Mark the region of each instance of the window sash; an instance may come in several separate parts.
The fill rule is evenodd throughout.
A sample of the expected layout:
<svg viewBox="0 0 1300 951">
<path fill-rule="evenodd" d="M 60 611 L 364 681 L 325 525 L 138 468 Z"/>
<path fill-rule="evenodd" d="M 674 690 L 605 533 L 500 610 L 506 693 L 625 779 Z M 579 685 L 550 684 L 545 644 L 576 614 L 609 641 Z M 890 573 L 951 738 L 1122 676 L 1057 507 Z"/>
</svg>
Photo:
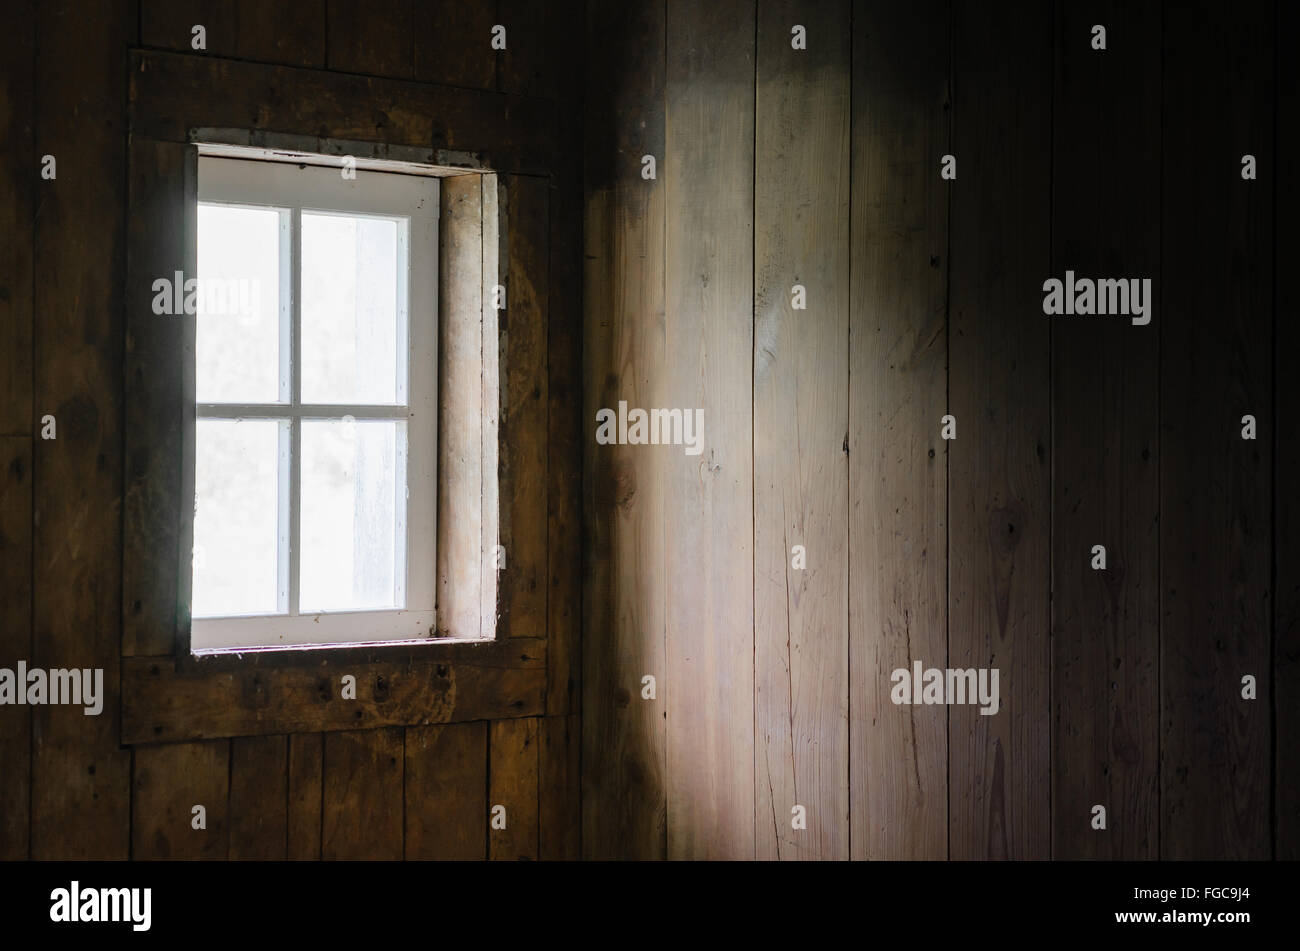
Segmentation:
<svg viewBox="0 0 1300 951">
<path fill-rule="evenodd" d="M 279 613 L 232 617 L 195 617 L 192 621 L 192 648 L 197 654 L 205 650 L 417 639 L 435 635 L 436 513 L 437 228 L 438 179 L 367 171 L 345 180 L 337 168 L 200 157 L 199 202 L 273 208 L 282 211 L 279 403 L 196 403 L 196 422 L 207 419 L 271 419 L 287 421 L 287 447 L 283 447 L 280 470 L 281 524 L 278 531 Z M 302 422 L 348 418 L 359 420 L 404 420 L 395 449 L 400 469 L 395 488 L 400 532 L 395 557 L 400 608 L 301 613 Z M 399 266 L 397 277 L 398 351 L 395 403 L 302 403 L 302 212 L 398 220 Z"/>
</svg>

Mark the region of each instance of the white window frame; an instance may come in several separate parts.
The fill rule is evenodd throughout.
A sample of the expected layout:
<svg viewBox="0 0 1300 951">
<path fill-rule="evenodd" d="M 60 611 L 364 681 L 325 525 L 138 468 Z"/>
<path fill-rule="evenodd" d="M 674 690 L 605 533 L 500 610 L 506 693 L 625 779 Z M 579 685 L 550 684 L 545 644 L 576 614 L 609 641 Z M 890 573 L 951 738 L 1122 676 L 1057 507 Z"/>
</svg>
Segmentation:
<svg viewBox="0 0 1300 951">
<path fill-rule="evenodd" d="M 196 617 L 191 620 L 191 652 L 332 644 L 365 644 L 436 637 L 435 594 L 436 587 L 438 259 L 439 181 L 435 177 L 355 170 L 344 176 L 341 162 L 334 167 L 219 157 L 199 154 L 198 202 L 272 208 L 281 212 L 280 400 L 275 403 L 195 403 L 196 424 L 205 419 L 282 419 L 278 548 L 280 613 L 237 617 Z M 398 484 L 399 521 L 405 503 L 405 571 L 397 573 L 404 605 L 401 609 L 298 613 L 302 420 L 344 418 L 405 420 L 405 499 Z M 398 395 L 404 404 L 302 404 L 301 399 L 301 218 L 303 211 L 399 218 L 398 241 L 406 243 L 406 267 L 398 273 L 398 308 L 405 311 L 407 366 L 398 368 Z M 397 445 L 400 467 L 402 440 Z"/>
</svg>

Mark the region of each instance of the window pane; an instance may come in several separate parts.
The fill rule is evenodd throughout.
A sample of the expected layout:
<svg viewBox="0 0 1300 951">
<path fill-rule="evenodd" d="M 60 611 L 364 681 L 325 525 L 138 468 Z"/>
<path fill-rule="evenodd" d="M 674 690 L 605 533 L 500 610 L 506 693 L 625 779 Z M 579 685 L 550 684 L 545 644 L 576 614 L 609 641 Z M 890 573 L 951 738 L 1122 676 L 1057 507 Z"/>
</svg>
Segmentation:
<svg viewBox="0 0 1300 951">
<path fill-rule="evenodd" d="M 302 400 L 307 403 L 397 403 L 401 400 L 398 362 L 405 333 L 399 319 L 399 265 L 405 267 L 404 253 L 399 246 L 399 228 L 396 220 L 302 213 Z"/>
<path fill-rule="evenodd" d="M 301 444 L 301 502 L 300 613 L 404 607 L 404 558 L 398 552 L 405 549 L 405 490 L 399 495 L 396 486 L 405 484 L 405 422 L 390 420 L 304 420 Z"/>
<path fill-rule="evenodd" d="M 280 520 L 280 459 L 282 447 L 287 450 L 287 423 L 279 420 L 199 420 L 196 425 L 195 506 L 192 615 L 198 617 L 277 613 L 279 580 L 278 539 Z"/>
<path fill-rule="evenodd" d="M 280 212 L 274 209 L 200 204 L 198 210 L 198 292 L 196 296 L 196 397 L 199 402 L 275 402 L 280 396 Z"/>
</svg>

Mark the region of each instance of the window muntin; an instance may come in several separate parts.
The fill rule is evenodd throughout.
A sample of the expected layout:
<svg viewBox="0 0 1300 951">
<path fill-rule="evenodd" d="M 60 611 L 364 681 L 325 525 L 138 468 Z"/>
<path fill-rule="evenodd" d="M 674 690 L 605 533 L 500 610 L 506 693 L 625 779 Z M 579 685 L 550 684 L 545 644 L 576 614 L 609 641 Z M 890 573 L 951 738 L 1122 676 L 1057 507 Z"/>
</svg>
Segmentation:
<svg viewBox="0 0 1300 951">
<path fill-rule="evenodd" d="M 199 312 L 196 317 L 195 538 L 192 613 L 192 650 L 397 640 L 429 637 L 434 629 L 436 483 L 437 249 L 438 180 L 433 178 L 359 171 L 350 179 L 334 168 L 200 156 L 198 216 Z"/>
</svg>

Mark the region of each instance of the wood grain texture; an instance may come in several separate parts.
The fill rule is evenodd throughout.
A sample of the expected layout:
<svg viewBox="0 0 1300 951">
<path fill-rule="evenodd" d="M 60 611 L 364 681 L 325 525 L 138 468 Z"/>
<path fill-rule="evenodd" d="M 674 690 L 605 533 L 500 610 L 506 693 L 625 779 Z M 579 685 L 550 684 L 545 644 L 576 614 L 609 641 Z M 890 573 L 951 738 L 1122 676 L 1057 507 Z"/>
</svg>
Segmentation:
<svg viewBox="0 0 1300 951">
<path fill-rule="evenodd" d="M 142 45 L 207 55 L 320 68 L 324 63 L 326 22 L 322 7 L 304 4 L 299 0 L 140 0 L 141 41 Z M 204 25 L 206 32 L 206 48 L 204 53 L 192 50 L 193 25 Z"/>
<path fill-rule="evenodd" d="M 234 738 L 230 741 L 229 856 L 230 860 L 282 860 L 286 858 L 289 791 L 289 774 L 288 737 L 281 735 Z"/>
<path fill-rule="evenodd" d="M 327 65 L 330 70 L 405 78 L 413 77 L 415 60 L 412 0 L 326 0 Z"/>
<path fill-rule="evenodd" d="M 438 381 L 439 388 L 438 467 L 437 619 L 440 634 L 462 637 L 479 637 L 493 633 L 481 631 L 485 539 L 483 535 L 483 361 L 484 357 L 482 263 L 483 224 L 482 181 L 478 174 L 445 178 L 441 184 Z"/>
<path fill-rule="evenodd" d="M 1028 2 L 995 7 L 958 1 L 953 7 L 954 108 L 952 152 L 958 159 L 958 179 L 951 193 L 950 331 L 950 413 L 956 418 L 957 438 L 949 443 L 950 518 L 949 667 L 999 669 L 1000 712 L 985 716 L 972 704 L 949 706 L 950 857 L 956 859 L 1039 859 L 1049 855 L 1050 713 L 1049 585 L 1050 527 L 1049 343 L 1040 290 L 1049 268 L 1051 54 L 1050 7 Z"/>
<path fill-rule="evenodd" d="M 666 293 L 663 406 L 704 410 L 702 455 L 687 455 L 676 447 L 640 447 L 642 452 L 659 452 L 666 467 L 666 673 L 663 690 L 667 706 L 668 858 L 744 859 L 754 857 L 754 694 L 753 477 L 752 458 L 755 7 L 746 0 L 703 5 L 670 5 L 667 13 L 666 150 L 658 172 L 666 184 Z"/>
<path fill-rule="evenodd" d="M 487 722 L 468 723 L 410 728 L 406 729 L 404 782 L 405 822 L 405 858 L 416 860 L 483 860 L 486 856 L 485 818 L 487 814 Z"/>
<path fill-rule="evenodd" d="M 502 473 L 501 417 L 505 394 L 502 388 L 502 363 L 505 343 L 501 334 L 500 313 L 496 306 L 495 289 L 503 279 L 502 264 L 508 258 L 503 249 L 508 209 L 499 175 L 488 173 L 481 176 L 482 237 L 481 287 L 483 352 L 480 389 L 482 406 L 481 449 L 483 545 L 480 579 L 480 632 L 497 634 L 502 608 L 501 576 L 509 561 L 498 559 L 498 547 L 502 547 L 501 481 Z"/>
<path fill-rule="evenodd" d="M 1164 322 L 1158 312 L 1161 352 L 1161 857 L 1168 859 L 1256 859 L 1270 856 L 1270 727 L 1269 701 L 1242 699 L 1242 676 L 1267 684 L 1270 654 L 1270 541 L 1272 454 L 1271 388 L 1273 183 L 1267 157 L 1273 153 L 1273 7 L 1263 2 L 1240 5 L 1231 17 L 1220 17 L 1208 2 L 1168 9 L 1165 20 L 1162 262 Z M 1256 181 L 1243 181 L 1240 157 L 1252 153 L 1265 165 Z M 1248 414 L 1257 419 L 1258 439 L 1243 440 L 1241 417 Z"/>
<path fill-rule="evenodd" d="M 226 860 L 229 852 L 229 815 L 230 742 L 217 741 L 145 747 L 134 752 L 131 807 L 132 858 L 138 860 Z M 202 806 L 204 828 L 193 827 L 200 819 L 194 812 L 194 806 Z"/>
<path fill-rule="evenodd" d="M 1076 316 L 1051 319 L 1053 436 L 1052 653 L 1052 856 L 1061 859 L 1153 859 L 1158 849 L 1159 599 L 1159 538 L 1158 325 L 1134 326 L 1126 316 Z M 1160 193 L 1149 184 L 1160 177 L 1160 61 L 1150 53 L 1160 46 L 1161 13 L 1152 6 L 1112 2 L 1089 11 L 1058 2 L 1055 19 L 1052 233 L 1052 275 L 1062 279 L 1067 268 L 1086 278 L 1156 278 L 1159 273 Z M 1105 23 L 1109 48 L 1103 53 L 1091 48 L 1091 26 Z M 1107 808 L 1107 829 L 1092 829 L 1093 805 Z M 1155 287 L 1154 321 L 1171 320 Z M 1094 545 L 1106 547 L 1106 568 L 1092 568 Z"/>
<path fill-rule="evenodd" d="M 0 139 L 6 143 L 7 160 L 0 172 L 0 232 L 7 236 L 0 248 L 0 435 L 34 434 L 38 420 L 33 414 L 33 235 L 35 207 L 39 188 L 50 189 L 57 182 L 41 179 L 42 153 L 36 153 L 34 138 L 34 112 L 35 0 L 20 0 L 12 6 L 12 24 L 0 40 Z"/>
<path fill-rule="evenodd" d="M 403 730 L 391 729 L 326 734 L 324 741 L 322 812 L 322 860 L 400 860 L 403 852 Z"/>
<path fill-rule="evenodd" d="M 316 861 L 321 858 L 322 810 L 323 802 L 323 760 L 324 736 L 318 733 L 303 733 L 289 736 L 286 853 L 289 860 Z"/>
<path fill-rule="evenodd" d="M 495 89 L 499 54 L 490 47 L 492 25 L 498 22 L 494 3 L 465 3 L 461 0 L 421 0 L 414 4 L 413 21 L 415 78 L 422 81 L 487 90 Z"/>
<path fill-rule="evenodd" d="M 127 261 L 125 374 L 130 388 L 125 404 L 125 482 L 123 530 L 123 656 L 169 655 L 176 647 L 178 613 L 188 616 L 188 603 L 182 604 L 182 589 L 189 581 L 180 579 L 181 513 L 186 511 L 182 490 L 183 418 L 180 410 L 185 392 L 183 359 L 187 330 L 185 316 L 153 313 L 153 282 L 161 277 L 174 282 L 177 271 L 191 276 L 195 271 L 197 185 L 192 146 L 135 138 L 130 145 Z"/>
<path fill-rule="evenodd" d="M 548 660 L 547 713 L 551 717 L 580 711 L 583 532 L 582 497 L 583 466 L 582 257 L 583 170 L 578 163 L 563 163 L 552 178 L 549 202 L 549 286 L 547 352 L 548 380 L 547 602 Z M 582 95 L 585 65 L 581 50 L 584 32 L 583 5 L 579 0 L 552 0 L 549 6 L 550 51 L 555 55 L 556 84 L 561 91 L 558 103 L 560 141 L 581 147 L 583 120 Z"/>
<path fill-rule="evenodd" d="M 1294 174 L 1282 174 L 1281 157 L 1300 154 L 1300 128 L 1288 118 L 1300 114 L 1300 75 L 1295 69 L 1277 68 L 1276 137 L 1275 213 L 1274 408 L 1274 557 L 1273 574 L 1276 591 L 1274 607 L 1273 684 L 1275 731 L 1273 749 L 1276 764 L 1274 780 L 1275 859 L 1300 860 L 1300 498 L 1285 486 L 1300 468 L 1300 440 L 1295 437 L 1295 421 L 1300 419 L 1300 384 L 1292 371 L 1293 356 L 1300 352 L 1300 324 L 1288 316 L 1300 312 L 1300 289 L 1282 264 L 1300 259 L 1300 243 L 1293 223 L 1300 219 L 1300 182 Z M 1283 44 L 1300 32 L 1300 8 L 1293 4 L 1278 3 L 1275 54 L 1283 63 Z"/>
<path fill-rule="evenodd" d="M 581 858 L 581 718 L 577 714 L 563 717 L 547 717 L 539 721 L 539 752 L 538 808 L 539 858 L 545 861 L 575 861 Z"/>
<path fill-rule="evenodd" d="M 547 621 L 547 437 L 548 381 L 547 377 L 548 263 L 548 191 L 546 179 L 510 175 L 505 182 L 508 198 L 506 308 L 498 313 L 504 350 L 500 371 L 503 403 L 500 419 L 500 535 L 506 551 L 506 568 L 500 575 L 503 634 L 509 637 L 542 637 Z"/>
<path fill-rule="evenodd" d="M 784 0 L 758 7 L 754 201 L 754 310 L 753 395 L 755 838 L 758 858 L 847 859 L 849 855 L 848 649 L 848 500 L 849 258 L 850 61 L 849 0 L 808 5 Z M 803 25 L 810 40 L 806 51 L 792 48 L 791 23 Z M 793 829 L 792 808 L 804 809 L 806 828 Z M 804 309 L 794 309 L 793 287 L 802 287 Z M 793 558 L 794 546 L 802 547 L 802 563 Z"/>
<path fill-rule="evenodd" d="M 621 399 L 636 407 L 670 406 L 662 395 L 664 365 L 665 155 L 664 68 L 665 4 L 636 0 L 620 7 L 588 4 L 584 183 L 583 360 L 584 548 L 582 702 L 583 714 L 583 856 L 594 859 L 660 859 L 666 856 L 666 784 L 665 527 L 668 451 L 639 446 L 599 445 L 594 440 L 596 413 L 603 408 L 616 409 Z M 654 155 L 661 175 L 652 181 L 641 178 L 641 158 Z M 655 677 L 657 700 L 642 700 L 642 677 Z"/>
<path fill-rule="evenodd" d="M 124 87 L 128 25 L 120 3 L 90 1 L 72 6 L 41 4 L 37 12 L 36 137 L 40 149 L 58 159 L 58 178 L 46 184 L 35 227 L 34 266 L 36 328 L 35 415 L 55 415 L 58 439 L 34 442 L 33 665 L 44 668 L 103 668 L 103 716 L 87 716 L 76 706 L 43 706 L 33 709 L 32 857 L 39 859 L 126 859 L 130 845 L 130 754 L 119 746 L 117 720 L 121 601 L 122 397 L 125 142 Z"/>
<path fill-rule="evenodd" d="M 558 13 L 563 4 L 558 0 L 497 0 L 497 22 L 507 28 L 507 49 L 498 52 L 498 87 L 502 92 L 555 98 L 555 79 L 552 70 L 552 42 L 555 36 L 548 28 L 548 22 L 553 12 Z M 575 28 L 581 36 L 581 17 L 574 21 Z"/>
<path fill-rule="evenodd" d="M 489 815 L 483 819 L 489 823 L 492 811 L 497 805 L 505 808 L 505 829 L 488 828 L 488 859 L 496 861 L 537 860 L 538 854 L 539 719 L 526 719 L 497 721 L 490 724 L 489 752 L 488 799 Z"/>
<path fill-rule="evenodd" d="M 466 162 L 444 152 L 473 153 L 482 165 L 500 171 L 548 174 L 557 160 L 554 105 L 545 100 L 399 80 L 154 51 L 133 51 L 130 55 L 130 86 L 132 130 L 138 136 L 185 143 L 194 128 L 244 129 L 428 149 L 430 163 Z"/>
<path fill-rule="evenodd" d="M 852 276 L 849 369 L 850 697 L 852 859 L 941 859 L 947 856 L 948 791 L 946 707 L 892 704 L 891 671 L 921 662 L 940 667 L 947 654 L 947 442 L 941 438 L 939 421 L 947 411 L 947 336 L 948 208 L 953 185 L 939 178 L 939 158 L 950 151 L 949 18 L 946 1 L 885 6 L 856 1 L 853 10 Z"/>
<path fill-rule="evenodd" d="M 32 440 L 28 436 L 0 436 L 0 666 L 13 669 L 18 661 L 32 657 L 32 606 L 31 591 L 32 569 Z M 22 860 L 29 858 L 31 707 L 6 704 L 0 707 L 0 861 Z"/>
<path fill-rule="evenodd" d="M 130 658 L 123 661 L 122 743 L 129 744 L 247 735 L 348 730 L 538 715 L 544 708 L 545 670 L 544 643 L 521 638 L 524 648 L 503 660 L 485 644 L 486 657 L 478 661 L 403 663 L 378 661 L 365 664 L 279 667 L 195 670 L 180 672 L 166 659 Z M 357 700 L 341 700 L 341 677 L 347 673 L 356 677 Z"/>
</svg>

